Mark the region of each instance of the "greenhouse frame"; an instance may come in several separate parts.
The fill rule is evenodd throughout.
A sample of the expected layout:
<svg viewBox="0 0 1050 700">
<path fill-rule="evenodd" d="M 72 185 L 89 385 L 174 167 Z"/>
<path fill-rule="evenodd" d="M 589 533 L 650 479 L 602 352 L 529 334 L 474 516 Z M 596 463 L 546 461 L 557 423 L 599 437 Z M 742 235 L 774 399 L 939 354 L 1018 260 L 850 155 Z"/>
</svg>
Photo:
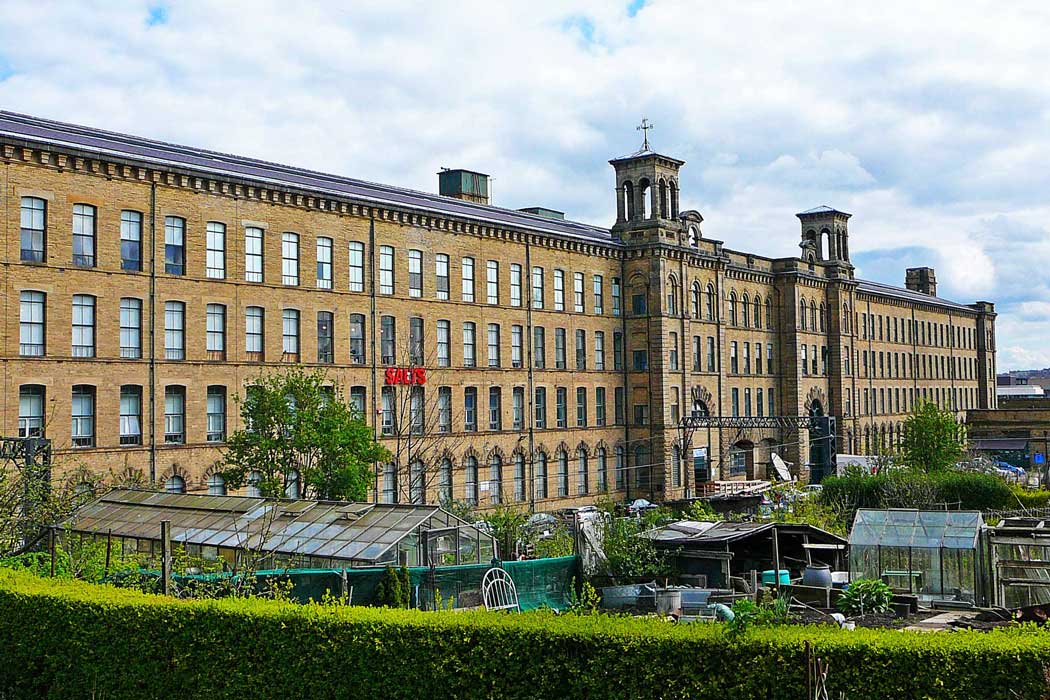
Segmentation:
<svg viewBox="0 0 1050 700">
<path fill-rule="evenodd" d="M 962 604 L 988 605 L 990 594 L 987 577 L 987 556 L 981 533 L 984 528 L 983 519 L 979 511 L 926 511 L 898 509 L 879 510 L 863 509 L 857 511 L 850 537 L 850 579 L 880 579 L 897 591 L 917 595 L 921 602 L 946 601 Z"/>
<path fill-rule="evenodd" d="M 171 543 L 184 546 L 185 553 L 235 570 L 243 566 L 250 553 L 257 568 L 298 568 L 331 569 L 386 566 L 448 566 L 489 563 L 495 555 L 494 537 L 435 505 L 270 499 L 254 497 L 162 493 L 131 489 L 114 489 L 82 507 L 58 527 L 59 538 L 74 534 L 108 541 L 113 553 L 137 557 L 145 563 L 158 563 L 161 550 L 161 521 L 171 521 Z"/>
</svg>

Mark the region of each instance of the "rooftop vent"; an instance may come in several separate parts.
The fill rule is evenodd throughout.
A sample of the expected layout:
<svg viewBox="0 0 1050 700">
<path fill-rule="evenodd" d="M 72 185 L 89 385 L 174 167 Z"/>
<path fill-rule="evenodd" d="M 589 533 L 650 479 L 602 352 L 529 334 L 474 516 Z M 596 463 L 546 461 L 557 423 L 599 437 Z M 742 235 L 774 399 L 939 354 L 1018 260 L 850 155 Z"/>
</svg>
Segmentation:
<svg viewBox="0 0 1050 700">
<path fill-rule="evenodd" d="M 462 169 L 443 169 L 439 174 L 439 195 L 484 204 L 489 204 L 489 175 L 481 173 Z"/>
<path fill-rule="evenodd" d="M 529 207 L 518 210 L 522 212 L 556 220 L 565 220 L 565 213 L 560 211 L 542 207 Z"/>
</svg>

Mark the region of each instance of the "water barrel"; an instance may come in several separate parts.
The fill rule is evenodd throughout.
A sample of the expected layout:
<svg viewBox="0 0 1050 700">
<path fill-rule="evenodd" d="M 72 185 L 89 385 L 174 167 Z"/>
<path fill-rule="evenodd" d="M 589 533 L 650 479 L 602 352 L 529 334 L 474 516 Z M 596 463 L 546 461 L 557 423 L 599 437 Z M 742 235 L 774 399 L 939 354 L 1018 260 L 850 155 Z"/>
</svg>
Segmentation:
<svg viewBox="0 0 1050 700">
<path fill-rule="evenodd" d="M 761 577 L 763 585 L 789 585 L 791 584 L 789 571 L 785 569 L 781 569 L 779 572 L 779 583 L 774 570 L 767 570 L 762 572 Z"/>
<path fill-rule="evenodd" d="M 815 564 L 809 564 L 803 572 L 802 584 L 806 586 L 825 588 L 830 588 L 832 585 L 832 577 L 829 565 Z"/>
</svg>

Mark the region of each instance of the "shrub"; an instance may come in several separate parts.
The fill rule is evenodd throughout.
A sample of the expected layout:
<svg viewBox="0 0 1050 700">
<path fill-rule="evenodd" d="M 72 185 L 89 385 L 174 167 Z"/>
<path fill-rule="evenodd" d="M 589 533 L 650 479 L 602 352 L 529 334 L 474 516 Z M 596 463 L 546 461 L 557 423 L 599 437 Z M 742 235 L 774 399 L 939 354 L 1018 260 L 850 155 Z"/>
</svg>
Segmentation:
<svg viewBox="0 0 1050 700">
<path fill-rule="evenodd" d="M 443 612 L 340 606 L 302 605 L 254 599 L 184 601 L 80 582 L 39 579 L 26 573 L 0 570 L 0 646 L 5 652 L 0 671 L 0 695 L 7 699 L 40 698 L 248 697 L 257 698 L 333 697 L 432 698 L 666 698 L 795 700 L 806 695 L 806 643 L 828 665 L 827 688 L 831 697 L 996 700 L 1041 697 L 1046 689 L 1044 671 L 1050 664 L 1050 632 L 1026 627 L 987 633 L 926 634 L 860 629 L 849 633 L 830 626 L 757 627 L 733 639 L 722 625 L 672 625 L 661 621 L 616 616 Z"/>
<path fill-rule="evenodd" d="M 875 579 L 859 579 L 850 583 L 836 603 L 840 611 L 850 616 L 885 613 L 890 611 L 893 594 L 891 588 L 882 581 Z"/>
<path fill-rule="evenodd" d="M 1028 489 L 1016 484 L 1011 484 L 1009 487 L 1012 497 L 1011 503 L 1008 509 L 1019 507 L 1027 509 L 1044 509 L 1050 507 L 1050 490 L 1042 489 Z"/>
</svg>

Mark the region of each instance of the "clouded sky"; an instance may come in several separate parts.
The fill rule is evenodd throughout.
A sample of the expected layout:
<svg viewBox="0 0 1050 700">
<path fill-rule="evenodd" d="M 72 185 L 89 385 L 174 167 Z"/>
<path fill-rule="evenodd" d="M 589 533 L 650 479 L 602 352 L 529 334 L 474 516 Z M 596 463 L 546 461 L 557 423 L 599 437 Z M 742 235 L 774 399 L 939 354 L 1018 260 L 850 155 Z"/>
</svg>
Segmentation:
<svg viewBox="0 0 1050 700">
<path fill-rule="evenodd" d="M 432 191 L 439 167 L 465 167 L 491 173 L 494 202 L 507 208 L 540 205 L 566 211 L 570 218 L 610 226 L 616 214 L 610 158 L 637 150 L 641 139 L 634 127 L 644 115 L 657 125 L 650 138 L 657 150 L 684 159 L 681 207 L 701 210 L 705 234 L 735 248 L 773 256 L 796 255 L 800 231 L 793 213 L 824 203 L 852 213 L 850 248 L 860 276 L 902 286 L 905 266 L 935 266 L 942 295 L 959 301 L 990 300 L 998 304 L 1000 370 L 1050 366 L 1050 230 L 1050 5 L 1044 2 L 674 2 L 670 0 L 482 2 L 328 2 L 241 0 L 160 3 L 125 1 L 50 3 L 0 2 L 0 108 Z"/>
</svg>

